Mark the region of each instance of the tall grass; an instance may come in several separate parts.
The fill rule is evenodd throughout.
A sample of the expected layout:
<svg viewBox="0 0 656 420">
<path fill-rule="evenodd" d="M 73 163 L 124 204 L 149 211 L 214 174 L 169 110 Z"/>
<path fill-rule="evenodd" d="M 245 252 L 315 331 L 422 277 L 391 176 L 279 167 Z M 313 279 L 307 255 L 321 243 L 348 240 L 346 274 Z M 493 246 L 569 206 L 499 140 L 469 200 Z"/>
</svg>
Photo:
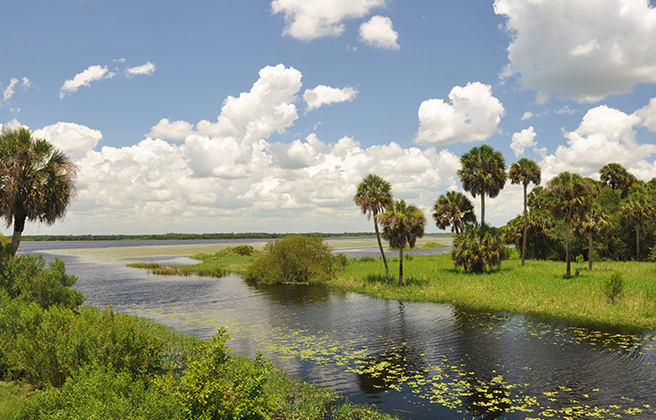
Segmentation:
<svg viewBox="0 0 656 420">
<path fill-rule="evenodd" d="M 630 332 L 636 332 L 656 329 L 656 264 L 639 262 L 599 262 L 591 272 L 584 263 L 572 265 L 577 276 L 565 278 L 565 264 L 561 262 L 528 260 L 523 267 L 517 251 L 513 249 L 510 259 L 504 262 L 499 270 L 483 274 L 467 274 L 460 270 L 456 270 L 448 254 L 414 257 L 413 261 L 403 264 L 408 280 L 406 287 L 398 286 L 394 280 L 387 284 L 381 274 L 383 267 L 381 261 L 361 260 L 351 260 L 346 268 L 338 274 L 337 278 L 329 282 L 330 286 L 363 293 L 379 298 L 426 302 L 449 303 L 469 309 L 526 314 L 546 319 L 561 320 L 575 325 Z M 614 272 L 621 273 L 624 280 L 622 295 L 615 301 L 609 301 L 606 290 L 608 281 Z M 398 262 L 391 261 L 390 273 L 398 272 Z"/>
<path fill-rule="evenodd" d="M 11 382 L 0 382 L 0 419 L 9 419 L 21 408 L 28 394 L 28 387 Z"/>
</svg>

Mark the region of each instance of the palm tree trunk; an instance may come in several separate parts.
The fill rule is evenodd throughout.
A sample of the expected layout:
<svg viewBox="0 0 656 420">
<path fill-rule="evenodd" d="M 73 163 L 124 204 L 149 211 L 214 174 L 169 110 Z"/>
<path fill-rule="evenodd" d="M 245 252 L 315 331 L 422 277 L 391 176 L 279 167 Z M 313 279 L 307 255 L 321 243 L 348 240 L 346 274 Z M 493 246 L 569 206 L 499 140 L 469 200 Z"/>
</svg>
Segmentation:
<svg viewBox="0 0 656 420">
<path fill-rule="evenodd" d="M 522 245 L 522 260 L 521 265 L 524 266 L 525 262 L 526 249 L 527 245 L 527 232 L 528 224 L 527 201 L 527 183 L 523 183 L 524 191 L 524 225 Z"/>
<path fill-rule="evenodd" d="M 484 225 L 485 223 L 485 195 L 483 192 L 481 195 L 481 225 Z"/>
<path fill-rule="evenodd" d="M 570 234 L 571 222 L 568 218 L 566 221 L 566 273 L 566 277 L 569 278 L 571 277 L 570 254 Z"/>
<path fill-rule="evenodd" d="M 385 256 L 383 247 L 380 236 L 378 225 L 375 216 L 374 217 L 374 225 L 378 243 L 379 248 L 384 264 L 386 272 L 386 277 L 388 284 L 390 280 L 388 264 Z"/>
<path fill-rule="evenodd" d="M 592 233 L 589 233 L 589 256 L 588 254 L 589 262 L 589 271 L 592 271 L 593 263 L 593 237 Z"/>
<path fill-rule="evenodd" d="M 15 255 L 19 247 L 21 240 L 23 231 L 25 226 L 26 216 L 18 216 L 18 215 L 14 217 L 14 229 L 12 239 L 12 246 L 14 250 L 13 253 Z"/>
<path fill-rule="evenodd" d="M 401 247 L 400 251 L 400 255 L 399 278 L 399 285 L 403 286 L 404 285 L 403 274 L 403 247 Z"/>
</svg>

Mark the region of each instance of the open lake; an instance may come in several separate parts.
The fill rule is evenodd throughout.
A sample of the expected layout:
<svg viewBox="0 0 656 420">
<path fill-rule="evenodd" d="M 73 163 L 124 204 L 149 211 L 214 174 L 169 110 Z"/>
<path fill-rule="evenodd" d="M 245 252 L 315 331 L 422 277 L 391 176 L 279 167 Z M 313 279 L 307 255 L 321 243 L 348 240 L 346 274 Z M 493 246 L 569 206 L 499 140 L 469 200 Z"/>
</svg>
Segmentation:
<svg viewBox="0 0 656 420">
<path fill-rule="evenodd" d="M 43 253 L 49 260 L 58 255 L 66 262 L 67 272 L 78 277 L 76 287 L 87 296 L 87 304 L 103 307 L 111 305 L 118 311 L 150 318 L 205 339 L 209 338 L 222 326 L 226 326 L 232 339 L 229 345 L 234 351 L 254 356 L 258 350 L 294 376 L 334 389 L 358 403 L 375 403 L 386 411 L 410 419 L 543 419 L 656 418 L 656 339 L 654 335 L 628 335 L 590 330 L 505 314 L 471 313 L 449 305 L 412 303 L 374 299 L 358 294 L 310 286 L 258 286 L 247 283 L 234 274 L 220 279 L 153 275 L 144 270 L 126 267 L 127 262 L 72 255 L 70 248 L 153 245 L 152 241 L 143 242 L 21 243 L 21 253 Z M 187 259 L 177 257 L 172 260 L 183 264 Z M 161 255 L 158 260 L 168 262 L 172 259 Z M 181 242 L 167 240 L 164 245 Z"/>
</svg>

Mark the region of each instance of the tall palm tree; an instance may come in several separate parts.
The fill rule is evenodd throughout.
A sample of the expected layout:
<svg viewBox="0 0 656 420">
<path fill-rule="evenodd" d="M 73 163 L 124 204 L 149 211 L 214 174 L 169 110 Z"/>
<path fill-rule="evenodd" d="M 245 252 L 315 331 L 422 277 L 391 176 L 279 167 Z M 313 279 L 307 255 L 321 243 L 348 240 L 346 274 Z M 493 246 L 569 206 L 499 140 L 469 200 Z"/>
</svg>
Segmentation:
<svg viewBox="0 0 656 420">
<path fill-rule="evenodd" d="M 591 209 L 590 213 L 583 217 L 579 226 L 579 232 L 587 235 L 589 245 L 588 250 L 589 270 L 592 271 L 593 261 L 593 239 L 604 233 L 609 231 L 612 227 L 612 223 L 608 221 L 608 216 L 602 212 L 601 207 L 596 206 Z"/>
<path fill-rule="evenodd" d="M 495 151 L 490 145 L 481 145 L 483 146 L 473 148 L 467 153 L 460 157 L 461 168 L 456 172 L 461 180 L 464 189 L 470 192 L 474 198 L 480 194 L 481 198 L 481 224 L 485 224 L 485 195 L 487 194 L 492 198 L 496 197 L 504 186 L 506 181 L 505 162 L 502 153 Z"/>
<path fill-rule="evenodd" d="M 13 223 L 12 245 L 15 253 L 19 247 L 26 220 L 43 222 L 50 225 L 64 216 L 67 208 L 76 193 L 74 182 L 77 174 L 77 166 L 65 155 L 46 140 L 33 138 L 29 129 L 22 127 L 11 130 L 3 130 L 0 136 L 0 216 L 4 218 L 9 226 Z"/>
<path fill-rule="evenodd" d="M 400 200 L 387 207 L 384 213 L 380 214 L 378 217 L 379 222 L 383 225 L 383 237 L 388 240 L 392 248 L 398 248 L 400 253 L 399 256 L 400 261 L 399 272 L 399 285 L 404 285 L 403 274 L 403 252 L 406 245 L 413 249 L 417 238 L 423 237 L 426 219 L 422 211 L 413 205 L 407 205 L 404 200 Z"/>
<path fill-rule="evenodd" d="M 527 189 L 529 182 L 539 186 L 541 179 L 541 170 L 535 161 L 526 158 L 522 158 L 517 162 L 513 163 L 510 168 L 508 176 L 511 180 L 511 184 L 523 184 L 524 210 L 523 209 L 524 220 L 524 227 L 522 243 L 522 264 L 524 266 L 527 242 L 528 218 Z"/>
<path fill-rule="evenodd" d="M 636 235 L 636 260 L 640 260 L 640 235 L 646 222 L 655 218 L 656 218 L 656 209 L 653 203 L 654 202 L 653 197 L 650 201 L 649 196 L 646 192 L 638 192 L 631 195 L 626 202 L 620 206 L 620 215 L 622 219 L 630 221 L 635 225 Z"/>
<path fill-rule="evenodd" d="M 572 173 L 565 171 L 550 180 L 541 194 L 543 204 L 551 211 L 555 218 L 564 218 L 566 226 L 566 261 L 567 265 L 566 276 L 571 278 L 570 249 L 570 239 L 572 223 L 585 215 L 591 208 L 594 200 L 593 189 L 579 174 Z"/>
<path fill-rule="evenodd" d="M 387 280 L 389 283 L 389 270 L 382 243 L 378 226 L 378 222 L 376 216 L 384 211 L 384 209 L 393 203 L 391 188 L 391 184 L 378 175 L 372 173 L 367 175 L 358 186 L 354 199 L 355 204 L 361 207 L 362 213 L 367 215 L 368 220 L 373 216 L 374 220 L 374 226 L 377 238 L 379 248 L 385 267 Z"/>
<path fill-rule="evenodd" d="M 451 231 L 457 234 L 461 233 L 467 224 L 472 224 L 476 222 L 476 217 L 474 213 L 474 208 L 471 202 L 463 193 L 454 191 L 448 191 L 445 195 L 441 195 L 435 203 L 433 208 L 434 210 L 433 217 L 439 229 L 445 229 L 451 225 Z"/>
<path fill-rule="evenodd" d="M 634 176 L 627 171 L 623 166 L 617 163 L 610 163 L 601 168 L 600 173 L 600 180 L 610 186 L 613 190 L 617 189 L 621 190 L 621 194 L 622 198 L 626 198 L 627 195 L 630 188 L 637 180 Z"/>
</svg>

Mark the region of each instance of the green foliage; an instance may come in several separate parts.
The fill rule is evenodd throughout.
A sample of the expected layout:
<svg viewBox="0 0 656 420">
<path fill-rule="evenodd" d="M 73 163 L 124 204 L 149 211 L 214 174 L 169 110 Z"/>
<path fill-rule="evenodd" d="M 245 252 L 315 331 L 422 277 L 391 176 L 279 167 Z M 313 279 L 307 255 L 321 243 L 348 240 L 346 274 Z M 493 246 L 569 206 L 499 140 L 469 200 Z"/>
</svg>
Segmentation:
<svg viewBox="0 0 656 420">
<path fill-rule="evenodd" d="M 13 415 L 20 410 L 24 403 L 24 402 L 28 395 L 29 390 L 27 387 L 17 383 L 0 382 L 0 419 L 14 419 Z"/>
<path fill-rule="evenodd" d="M 454 240 L 453 248 L 451 255 L 455 266 L 463 268 L 466 273 L 481 273 L 485 271 L 490 271 L 501 266 L 501 261 L 508 258 L 508 253 L 499 234 L 485 225 L 481 226 L 469 227 Z"/>
<path fill-rule="evenodd" d="M 624 281 L 622 277 L 619 273 L 615 272 L 610 277 L 604 284 L 604 292 L 610 303 L 616 303 L 622 295 L 624 287 Z"/>
<path fill-rule="evenodd" d="M 230 247 L 225 250 L 228 253 L 233 253 L 237 255 L 245 256 L 249 256 L 253 255 L 254 251 L 255 251 L 253 246 L 247 245 L 238 245 L 240 246 Z"/>
<path fill-rule="evenodd" d="M 4 253 L 5 257 L 0 266 L 0 289 L 4 290 L 10 298 L 26 302 L 35 302 L 44 309 L 54 305 L 59 305 L 71 308 L 76 308 L 84 302 L 85 298 L 81 292 L 70 288 L 77 281 L 77 277 L 65 274 L 65 265 L 63 261 L 57 258 L 46 267 L 45 259 L 41 256 L 32 255 L 13 257 Z"/>
<path fill-rule="evenodd" d="M 302 235 L 288 236 L 280 241 L 273 241 L 266 244 L 261 257 L 252 264 L 248 269 L 245 276 L 248 280 L 266 283 L 314 283 L 324 281 L 333 276 L 337 270 L 343 267 L 346 263 L 345 257 L 332 255 L 331 249 L 321 238 Z"/>
<path fill-rule="evenodd" d="M 525 257 L 529 259 L 553 259 L 558 258 L 561 247 L 556 229 L 556 222 L 549 211 L 537 209 L 531 209 L 528 214 L 527 243 Z M 524 220 L 523 216 L 519 215 L 511 220 L 501 230 L 503 243 L 515 245 L 516 249 L 521 249 L 522 245 L 524 224 Z"/>
<path fill-rule="evenodd" d="M 464 230 L 465 225 L 476 223 L 476 218 L 473 205 L 471 202 L 463 193 L 454 191 L 448 191 L 445 195 L 441 195 L 434 204 L 433 209 L 434 210 L 433 217 L 439 229 L 445 229 L 451 225 L 451 231 L 457 234 Z"/>
<path fill-rule="evenodd" d="M 149 385 L 145 378 L 134 378 L 127 372 L 116 372 L 108 366 L 94 365 L 84 367 L 70 378 L 61 389 L 51 387 L 35 392 L 26 405 L 16 416 L 16 420 L 39 419 L 43 420 L 72 419 L 98 420 L 111 419 L 119 420 L 128 419 L 164 419 L 179 420 L 185 419 L 182 404 L 173 395 L 162 393 L 156 388 Z"/>
<path fill-rule="evenodd" d="M 187 418 L 203 420 L 234 419 L 268 419 L 275 407 L 263 392 L 272 364 L 258 355 L 253 361 L 233 355 L 226 343 L 228 336 L 225 329 L 221 329 L 210 341 L 198 343 L 188 360 L 188 364 L 183 376 L 177 377 L 171 374 L 161 379 L 158 384 L 158 388 L 165 391 L 170 388 L 173 394 L 181 401 Z"/>
<path fill-rule="evenodd" d="M 4 356 L 12 374 L 22 376 L 31 384 L 38 387 L 50 386 L 61 387 L 69 376 L 77 371 L 83 366 L 94 362 L 106 366 L 112 366 L 117 372 L 124 370 L 134 375 L 145 375 L 158 371 L 161 367 L 160 355 L 163 349 L 163 344 L 161 340 L 141 327 L 135 318 L 115 312 L 110 308 L 100 311 L 91 307 L 82 307 L 79 313 L 57 305 L 44 310 L 34 303 L 26 304 L 15 300 L 9 302 L 0 309 L 0 351 Z"/>
<path fill-rule="evenodd" d="M 656 262 L 656 246 L 655 246 L 651 248 L 650 253 L 648 257 L 648 261 L 652 262 Z"/>
</svg>

